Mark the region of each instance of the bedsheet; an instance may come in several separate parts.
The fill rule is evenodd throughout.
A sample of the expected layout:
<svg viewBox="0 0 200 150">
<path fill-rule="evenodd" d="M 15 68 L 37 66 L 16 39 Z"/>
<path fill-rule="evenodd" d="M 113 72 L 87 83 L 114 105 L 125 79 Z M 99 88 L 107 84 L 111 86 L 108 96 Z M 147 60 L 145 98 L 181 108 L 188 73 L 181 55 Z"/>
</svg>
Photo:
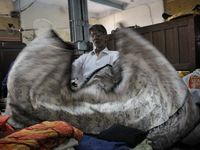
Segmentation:
<svg viewBox="0 0 200 150">
<path fill-rule="evenodd" d="M 113 66 L 107 65 L 97 70 L 75 91 L 70 88 L 71 67 L 74 51 L 74 47 L 64 42 L 52 31 L 48 32 L 32 41 L 18 56 L 8 76 L 8 89 L 7 104 L 5 114 L 10 116 L 9 123 L 16 128 L 22 128 L 39 123 L 46 120 L 50 121 L 61 120 L 65 121 L 84 132 L 89 133 L 97 134 L 115 124 L 119 124 L 130 127 L 149 132 L 148 139 L 153 141 L 153 145 L 155 149 L 164 149 L 169 147 L 178 140 L 182 138 L 195 127 L 200 117 L 198 108 L 193 101 L 187 88 L 182 80 L 168 61 L 155 47 L 134 31 L 130 29 L 121 29 L 116 34 L 118 41 L 117 48 L 120 53 L 119 58 Z"/>
</svg>

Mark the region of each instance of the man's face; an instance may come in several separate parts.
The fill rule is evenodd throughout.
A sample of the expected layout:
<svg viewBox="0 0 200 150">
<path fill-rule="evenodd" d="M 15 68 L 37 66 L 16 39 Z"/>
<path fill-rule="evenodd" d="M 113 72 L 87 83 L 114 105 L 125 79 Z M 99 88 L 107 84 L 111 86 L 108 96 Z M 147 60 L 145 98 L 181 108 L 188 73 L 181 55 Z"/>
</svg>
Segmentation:
<svg viewBox="0 0 200 150">
<path fill-rule="evenodd" d="M 107 35 L 103 35 L 103 33 L 97 30 L 92 30 L 90 34 L 91 37 L 94 44 L 97 49 L 100 49 L 105 48 L 107 39 Z"/>
</svg>

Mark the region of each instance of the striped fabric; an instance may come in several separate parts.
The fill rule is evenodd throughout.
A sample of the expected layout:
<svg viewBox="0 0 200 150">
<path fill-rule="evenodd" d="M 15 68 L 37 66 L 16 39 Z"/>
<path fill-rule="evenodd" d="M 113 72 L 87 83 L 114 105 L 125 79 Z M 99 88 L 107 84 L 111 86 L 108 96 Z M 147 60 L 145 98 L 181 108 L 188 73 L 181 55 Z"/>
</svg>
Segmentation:
<svg viewBox="0 0 200 150">
<path fill-rule="evenodd" d="M 46 121 L 39 124 L 37 124 L 21 130 L 19 131 L 9 135 L 4 138 L 0 139 L 0 149 L 11 150 L 22 150 L 20 149 L 27 150 L 31 150 L 35 149 L 42 150 L 48 150 L 54 147 L 58 146 L 69 137 L 73 137 L 74 138 L 78 141 L 82 138 L 83 132 L 63 121 L 56 121 L 52 122 Z"/>
</svg>

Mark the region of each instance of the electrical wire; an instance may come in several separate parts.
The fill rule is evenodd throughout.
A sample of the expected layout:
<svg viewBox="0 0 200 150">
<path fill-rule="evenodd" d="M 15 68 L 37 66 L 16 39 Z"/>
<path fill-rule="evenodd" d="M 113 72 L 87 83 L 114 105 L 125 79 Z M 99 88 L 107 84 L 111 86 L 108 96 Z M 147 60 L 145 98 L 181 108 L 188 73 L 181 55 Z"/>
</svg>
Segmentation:
<svg viewBox="0 0 200 150">
<path fill-rule="evenodd" d="M 24 11 L 33 5 L 37 0 L 36 0 L 33 2 L 28 6 L 22 10 L 20 11 L 23 12 Z M 19 1 L 20 1 L 21 0 L 19 0 Z"/>
<path fill-rule="evenodd" d="M 21 12 L 25 11 L 27 9 L 31 6 L 36 2 L 36 0 L 30 4 L 30 5 L 25 8 L 26 9 L 21 10 L 21 7 L 20 0 L 19 1 L 19 27 L 20 25 L 19 31 L 21 31 L 22 30 L 21 25 Z"/>
<path fill-rule="evenodd" d="M 20 0 L 19 1 L 19 26 L 20 24 L 19 32 L 21 29 L 21 7 Z"/>
<path fill-rule="evenodd" d="M 150 19 L 152 23 L 153 24 L 154 24 L 153 20 L 152 13 L 150 6 L 147 4 L 144 5 L 147 6 L 150 14 Z"/>
</svg>

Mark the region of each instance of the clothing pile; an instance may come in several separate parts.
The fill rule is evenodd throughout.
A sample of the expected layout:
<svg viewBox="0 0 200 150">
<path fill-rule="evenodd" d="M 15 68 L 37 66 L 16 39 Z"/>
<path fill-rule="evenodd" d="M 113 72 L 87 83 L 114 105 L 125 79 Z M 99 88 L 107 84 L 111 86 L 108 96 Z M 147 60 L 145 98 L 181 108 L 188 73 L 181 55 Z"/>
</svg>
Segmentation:
<svg viewBox="0 0 200 150">
<path fill-rule="evenodd" d="M 78 144 L 78 141 L 82 138 L 83 132 L 82 132 L 74 127 L 63 121 L 56 121 L 52 122 L 46 121 L 39 124 L 37 124 L 26 128 L 21 130 L 14 130 L 11 132 L 5 132 L 4 134 L 0 134 L 0 148 L 4 149 L 15 150 L 28 149 L 26 150 L 32 149 L 36 149 L 40 150 L 49 149 L 59 146 L 60 144 L 64 142 L 65 146 L 65 148 L 67 144 L 69 147 L 69 142 L 70 138 L 73 138 Z M 72 139 L 71 139 L 70 143 L 74 143 Z"/>
<path fill-rule="evenodd" d="M 139 130 L 119 125 L 114 125 L 106 130 L 101 132 L 96 138 L 88 135 L 83 135 L 83 132 L 76 128 L 63 121 L 57 121 L 49 122 L 51 121 L 46 121 L 39 124 L 34 125 L 21 130 L 15 130 L 11 128 L 8 124 L 6 124 L 7 130 L 1 130 L 0 139 L 0 149 L 18 150 L 25 149 L 29 150 L 34 149 L 42 150 L 46 149 L 61 150 L 103 150 L 101 149 L 108 150 L 131 150 L 129 149 L 137 150 L 138 147 L 140 147 L 140 150 L 152 150 L 152 147 L 150 145 L 150 141 L 146 140 L 146 134 L 148 133 Z M 1 119 L 6 121 L 10 116 L 0 116 Z"/>
<path fill-rule="evenodd" d="M 189 93 L 188 89 L 176 71 L 161 53 L 151 44 L 133 30 L 129 29 L 121 29 L 116 33 L 118 40 L 117 49 L 119 52 L 119 57 L 113 65 L 114 66 L 107 65 L 93 72 L 87 80 L 83 83 L 81 87 L 73 91 L 70 86 L 71 82 L 71 71 L 74 52 L 74 47 L 71 45 L 62 41 L 53 31 L 49 31 L 41 36 L 36 38 L 26 47 L 20 53 L 10 71 L 8 78 L 8 94 L 5 115 L 10 116 L 8 123 L 13 127 L 22 129 L 45 121 L 64 121 L 84 132 L 88 134 L 98 134 L 115 124 L 137 129 L 148 133 L 146 139 L 152 141 L 152 147 L 155 149 L 166 149 L 172 146 L 176 142 L 185 137 L 196 126 L 200 119 L 200 112 Z"/>
</svg>

